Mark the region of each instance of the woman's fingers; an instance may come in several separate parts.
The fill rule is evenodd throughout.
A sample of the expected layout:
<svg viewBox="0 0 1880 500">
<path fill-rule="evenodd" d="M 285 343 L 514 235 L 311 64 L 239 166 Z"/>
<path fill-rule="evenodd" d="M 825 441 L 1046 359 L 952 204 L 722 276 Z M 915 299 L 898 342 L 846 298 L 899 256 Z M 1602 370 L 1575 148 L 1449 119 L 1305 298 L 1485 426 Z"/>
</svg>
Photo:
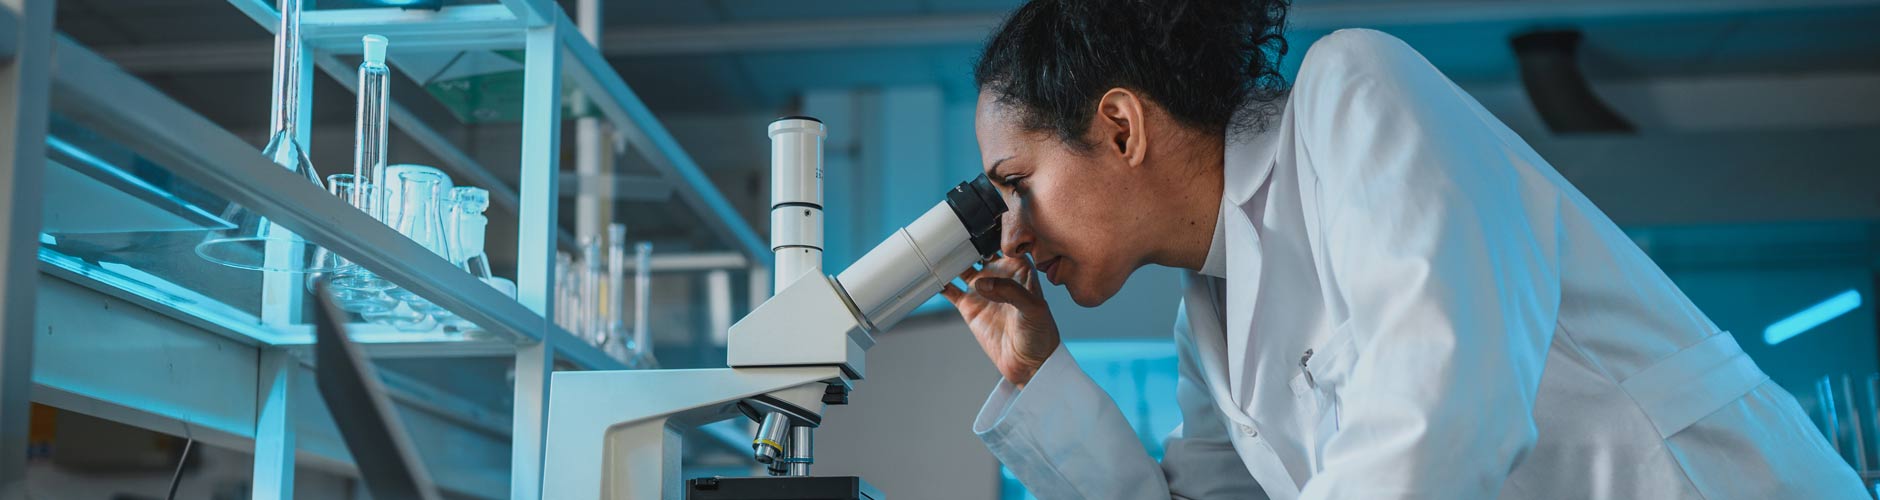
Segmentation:
<svg viewBox="0 0 1880 500">
<path fill-rule="evenodd" d="M 1013 279 L 1000 277 L 982 277 L 970 283 L 974 292 L 989 301 L 1016 306 L 1022 311 L 1029 311 L 1035 304 L 1036 298 L 1022 285 Z"/>
</svg>

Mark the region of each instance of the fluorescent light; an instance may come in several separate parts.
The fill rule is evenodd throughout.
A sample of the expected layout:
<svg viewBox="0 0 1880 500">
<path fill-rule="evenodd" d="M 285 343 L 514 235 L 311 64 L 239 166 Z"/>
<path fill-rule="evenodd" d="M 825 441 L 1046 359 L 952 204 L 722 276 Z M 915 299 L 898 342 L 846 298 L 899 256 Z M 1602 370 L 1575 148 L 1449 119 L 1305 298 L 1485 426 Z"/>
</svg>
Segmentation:
<svg viewBox="0 0 1880 500">
<path fill-rule="evenodd" d="M 1801 334 L 1822 324 L 1854 310 L 1862 304 L 1862 298 L 1858 291 L 1850 289 L 1774 323 L 1765 328 L 1764 339 L 1767 344 L 1774 345 Z"/>
</svg>

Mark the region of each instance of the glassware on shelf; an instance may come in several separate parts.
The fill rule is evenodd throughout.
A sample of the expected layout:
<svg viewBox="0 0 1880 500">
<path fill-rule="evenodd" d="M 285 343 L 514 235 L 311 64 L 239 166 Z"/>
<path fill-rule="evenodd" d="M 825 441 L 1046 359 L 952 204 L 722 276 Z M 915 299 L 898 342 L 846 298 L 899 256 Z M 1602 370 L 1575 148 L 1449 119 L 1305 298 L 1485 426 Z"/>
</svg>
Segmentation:
<svg viewBox="0 0 1880 500">
<path fill-rule="evenodd" d="M 593 347 L 600 348 L 605 344 L 606 326 L 603 321 L 605 304 L 603 293 L 604 268 L 602 260 L 602 245 L 598 238 L 591 238 L 583 246 L 580 270 L 581 276 L 581 285 L 578 289 L 581 297 L 580 328 L 576 333 L 584 337 Z"/>
<path fill-rule="evenodd" d="M 194 249 L 198 256 L 213 263 L 242 269 L 302 273 L 328 271 L 321 268 L 317 247 L 291 231 L 236 203 L 231 203 L 220 216 L 235 225 L 231 228 L 209 232 Z M 293 171 L 295 175 L 318 187 L 321 182 L 297 136 L 302 56 L 299 28 L 300 0 L 279 0 L 281 22 L 276 35 L 273 86 L 273 110 L 270 139 L 262 153 L 276 164 Z"/>
<path fill-rule="evenodd" d="M 484 213 L 489 205 L 489 192 L 483 189 L 474 187 L 455 187 L 446 201 L 449 208 L 449 216 L 446 223 L 449 237 L 452 243 L 450 260 L 468 273 L 493 287 L 499 287 L 494 283 L 485 249 L 485 232 L 488 220 Z M 474 328 L 475 324 L 442 310 L 435 315 L 443 324 L 462 330 Z"/>
<path fill-rule="evenodd" d="M 615 223 L 609 226 L 608 232 L 607 271 L 608 276 L 605 305 L 606 311 L 604 322 L 606 326 L 606 333 L 601 343 L 601 350 L 610 357 L 623 363 L 629 363 L 632 359 L 635 348 L 632 344 L 631 333 L 627 328 L 625 322 L 625 301 L 626 297 L 625 264 L 626 229 L 624 224 Z"/>
<path fill-rule="evenodd" d="M 379 35 L 366 35 L 363 40 L 365 59 L 359 70 L 359 93 L 355 145 L 354 175 L 349 176 L 355 206 L 380 221 L 386 221 L 387 184 L 384 178 L 384 162 L 386 138 L 386 90 L 385 79 L 389 71 L 384 62 L 387 40 Z M 333 272 L 332 284 L 337 289 L 353 290 L 363 294 L 369 292 L 382 292 L 394 288 L 391 283 L 362 268 L 355 266 Z"/>
<path fill-rule="evenodd" d="M 386 312 L 361 315 L 367 320 L 374 323 L 389 325 L 400 331 L 409 332 L 428 332 L 436 329 L 438 325 L 437 321 L 430 315 L 416 311 L 410 307 L 408 303 L 399 303 L 396 308 Z"/>
<path fill-rule="evenodd" d="M 364 60 L 358 70 L 354 175 L 366 185 L 385 186 L 388 181 L 385 175 L 386 165 L 388 86 L 389 67 L 385 63 L 389 42 L 385 37 L 378 35 L 367 35 L 362 38 Z M 367 210 L 382 220 L 385 216 L 381 200 L 368 199 L 375 210 Z"/>
<path fill-rule="evenodd" d="M 326 280 L 337 304 L 344 310 L 361 314 L 386 312 L 396 307 L 397 302 L 384 294 L 383 280 L 378 279 L 360 280 L 358 276 L 372 277 L 359 266 L 324 248 L 317 248 L 315 261 L 320 269 L 331 269 L 325 272 L 310 275 L 307 284 L 310 292 L 315 281 Z M 360 186 L 353 174 L 335 174 L 327 177 L 327 187 L 334 196 L 351 205 L 357 207 L 364 203 L 361 198 L 372 195 L 377 186 Z"/>
<path fill-rule="evenodd" d="M 633 333 L 633 361 L 628 363 L 631 368 L 657 368 L 657 363 L 653 355 L 653 346 L 650 334 L 651 274 L 652 268 L 651 263 L 652 243 L 643 241 L 635 245 L 636 258 L 635 273 L 635 309 Z"/>
<path fill-rule="evenodd" d="M 442 183 L 444 179 L 441 174 L 419 170 L 398 171 L 394 183 L 398 203 L 392 207 L 391 218 L 395 229 L 420 245 L 441 257 L 448 259 L 451 254 L 449 240 L 446 235 L 442 209 Z M 386 293 L 403 302 L 414 311 L 426 314 L 441 310 L 424 298 L 401 287 L 395 287 Z"/>
<path fill-rule="evenodd" d="M 567 331 L 579 335 L 579 331 L 576 319 L 577 315 L 577 295 L 575 291 L 579 289 L 579 284 L 574 272 L 574 261 L 572 256 L 564 252 L 557 251 L 555 273 L 556 273 L 554 310 L 555 324 Z"/>
</svg>

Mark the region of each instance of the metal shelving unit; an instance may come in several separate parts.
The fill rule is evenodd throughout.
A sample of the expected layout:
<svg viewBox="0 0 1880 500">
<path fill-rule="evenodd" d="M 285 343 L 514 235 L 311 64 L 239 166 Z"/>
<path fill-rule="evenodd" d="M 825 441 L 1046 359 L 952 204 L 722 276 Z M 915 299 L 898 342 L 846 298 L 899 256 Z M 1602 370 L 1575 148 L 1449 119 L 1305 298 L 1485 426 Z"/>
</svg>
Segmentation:
<svg viewBox="0 0 1880 500">
<path fill-rule="evenodd" d="M 594 105 L 733 249 L 713 261 L 767 262 L 767 248 L 660 123 L 552 0 L 512 0 L 423 11 L 392 9 L 306 10 L 302 27 L 308 53 L 300 79 L 305 89 L 317 68 L 351 87 L 353 69 L 334 55 L 357 52 L 360 35 L 387 34 L 399 49 L 430 47 L 520 49 L 524 54 L 521 186 L 511 187 L 404 107 L 393 105 L 391 121 L 446 165 L 492 193 L 492 204 L 519 212 L 518 299 L 510 299 L 410 240 L 267 160 L 258 150 L 83 46 L 51 33 L 51 1 L 0 0 L 0 113 L 0 143 L 35 146 L 46 143 L 48 113 L 79 124 L 218 198 L 238 203 L 477 324 L 487 336 L 405 333 L 363 325 L 355 334 L 375 357 L 515 358 L 513 411 L 504 412 L 429 382 L 388 372 L 386 383 L 422 450 L 428 443 L 451 450 L 424 456 L 441 488 L 472 497 L 538 499 L 549 373 L 559 365 L 579 369 L 621 369 L 625 367 L 553 323 L 556 248 L 569 237 L 557 228 L 563 78 Z M 23 443 L 25 409 L 29 400 L 254 453 L 253 497 L 290 498 L 297 463 L 347 471 L 351 463 L 312 385 L 306 347 L 312 341 L 308 326 L 294 321 L 303 292 L 293 275 L 254 275 L 263 299 L 257 310 L 224 304 L 207 290 L 129 265 L 70 251 L 39 230 L 40 184 L 51 163 L 41 147 L 17 147 L 0 161 L 0 235 L 0 284 L 0 445 Z M 230 0 L 233 6 L 272 32 L 279 18 L 266 0 Z M 0 492 L 23 476 L 24 465 L 11 456 L 0 460 Z"/>
</svg>

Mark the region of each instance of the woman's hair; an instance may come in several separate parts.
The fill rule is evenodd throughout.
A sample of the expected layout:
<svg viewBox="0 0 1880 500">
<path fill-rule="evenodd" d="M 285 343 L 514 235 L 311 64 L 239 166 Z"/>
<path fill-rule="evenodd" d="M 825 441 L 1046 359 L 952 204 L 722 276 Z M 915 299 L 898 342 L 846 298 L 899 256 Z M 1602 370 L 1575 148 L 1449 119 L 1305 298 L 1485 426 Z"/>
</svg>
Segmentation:
<svg viewBox="0 0 1880 500">
<path fill-rule="evenodd" d="M 1248 99 L 1269 103 L 1284 93 L 1287 85 L 1277 66 L 1288 48 L 1282 34 L 1289 0 L 1030 0 L 1011 14 L 990 38 L 974 68 L 977 87 L 1019 114 L 1021 126 L 1030 131 L 1051 131 L 1067 144 L 1081 149 L 1091 146 L 1083 141 L 1099 98 L 1110 89 L 1119 87 L 1135 91 L 1163 107 L 1180 123 L 1212 133 L 1224 133 L 1232 121 Z M 1242 118 L 1257 121 L 1266 113 L 1252 113 Z"/>
</svg>

